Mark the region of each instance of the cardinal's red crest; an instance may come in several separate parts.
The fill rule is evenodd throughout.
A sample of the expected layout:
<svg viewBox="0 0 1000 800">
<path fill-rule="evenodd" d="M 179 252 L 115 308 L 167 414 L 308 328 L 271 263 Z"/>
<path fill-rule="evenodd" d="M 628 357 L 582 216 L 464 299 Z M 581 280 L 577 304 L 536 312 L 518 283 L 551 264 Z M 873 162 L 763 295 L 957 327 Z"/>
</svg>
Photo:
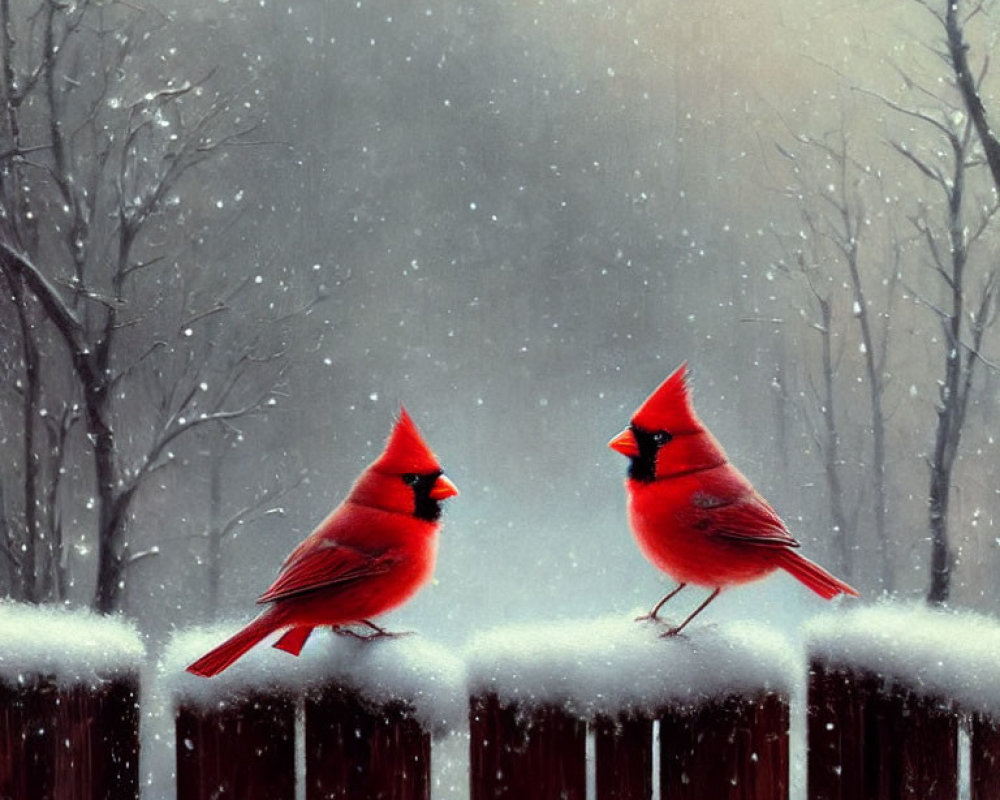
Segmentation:
<svg viewBox="0 0 1000 800">
<path fill-rule="evenodd" d="M 440 470 L 439 462 L 422 437 L 415 423 L 402 405 L 398 418 L 389 436 L 383 452 L 373 465 L 374 470 L 396 474 L 416 473 L 425 474 Z"/>
<path fill-rule="evenodd" d="M 641 429 L 653 431 L 659 430 L 674 433 L 691 433 L 703 431 L 705 427 L 694 410 L 687 383 L 687 363 L 684 362 L 649 396 L 633 415 L 632 422 Z"/>
</svg>

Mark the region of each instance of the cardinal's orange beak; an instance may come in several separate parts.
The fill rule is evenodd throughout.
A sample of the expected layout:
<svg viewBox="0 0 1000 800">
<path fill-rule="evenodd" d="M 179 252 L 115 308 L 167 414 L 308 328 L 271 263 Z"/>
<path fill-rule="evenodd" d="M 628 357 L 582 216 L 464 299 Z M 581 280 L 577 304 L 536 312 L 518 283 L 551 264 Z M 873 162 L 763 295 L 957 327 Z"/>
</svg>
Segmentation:
<svg viewBox="0 0 1000 800">
<path fill-rule="evenodd" d="M 635 458 L 639 456 L 639 451 L 638 444 L 632 431 L 630 428 L 626 428 L 609 442 L 608 446 L 614 450 L 629 458 Z"/>
<path fill-rule="evenodd" d="M 442 474 L 436 480 L 429 493 L 430 499 L 437 501 L 444 500 L 458 495 L 459 491 L 452 481 Z"/>
</svg>

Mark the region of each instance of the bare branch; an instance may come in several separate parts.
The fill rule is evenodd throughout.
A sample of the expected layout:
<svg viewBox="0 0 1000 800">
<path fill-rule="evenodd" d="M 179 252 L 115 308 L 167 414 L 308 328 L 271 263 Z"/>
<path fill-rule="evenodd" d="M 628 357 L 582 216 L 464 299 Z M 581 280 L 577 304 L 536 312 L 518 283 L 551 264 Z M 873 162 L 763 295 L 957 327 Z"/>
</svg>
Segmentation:
<svg viewBox="0 0 1000 800">
<path fill-rule="evenodd" d="M 141 561 L 148 558 L 160 555 L 160 548 L 155 545 L 143 550 L 132 553 L 126 552 L 126 556 L 125 561 L 128 566 L 132 566 Z"/>
<path fill-rule="evenodd" d="M 140 366 L 157 351 L 167 347 L 167 342 L 160 340 L 154 342 L 128 366 L 117 373 L 110 379 L 110 386 L 114 387 Z"/>
<path fill-rule="evenodd" d="M 969 45 L 965 42 L 963 30 L 958 19 L 958 10 L 959 0 L 947 0 L 945 18 L 941 21 L 946 33 L 948 48 L 958 88 L 962 96 L 967 110 L 985 153 L 996 187 L 1000 192 L 1000 142 L 992 130 L 968 61 Z M 970 18 L 981 10 L 981 2 L 973 11 Z"/>
<path fill-rule="evenodd" d="M 207 309 L 196 312 L 191 316 L 187 318 L 180 323 L 179 330 L 183 331 L 189 328 L 199 321 L 206 318 L 222 312 L 226 312 L 230 310 L 228 306 L 220 300 L 215 305 Z"/>
<path fill-rule="evenodd" d="M 951 314 L 942 308 L 938 306 L 919 293 L 903 280 L 900 280 L 902 286 L 914 299 L 918 303 L 926 307 L 943 319 L 951 319 Z"/>
<path fill-rule="evenodd" d="M 128 267 L 123 270 L 123 276 L 127 276 L 139 271 L 147 269 L 160 263 L 166 259 L 167 255 L 162 255 L 143 261 L 137 262 Z"/>
<path fill-rule="evenodd" d="M 928 113 L 904 106 L 877 92 L 862 88 L 855 88 L 856 91 L 879 100 L 888 107 L 906 116 L 920 120 L 934 127 L 950 139 L 955 136 L 953 131 L 945 124 Z"/>
<path fill-rule="evenodd" d="M 938 11 L 936 7 L 931 6 L 927 0 L 914 0 L 915 3 L 921 6 L 929 13 L 943 23 L 943 15 Z"/>
<path fill-rule="evenodd" d="M 896 142 L 890 142 L 890 145 L 898 152 L 918 168 L 925 176 L 933 181 L 947 191 L 947 181 L 938 168 L 932 167 L 915 155 L 906 147 L 900 143 Z"/>
<path fill-rule="evenodd" d="M 274 485 L 258 495 L 253 501 L 231 515 L 218 529 L 218 535 L 223 539 L 239 527 L 247 525 L 269 516 L 284 516 L 284 508 L 277 507 L 265 508 L 273 503 L 288 495 L 302 484 L 308 475 L 304 469 L 293 483 L 285 485 Z"/>
<path fill-rule="evenodd" d="M 137 478 L 141 479 L 147 473 L 162 466 L 160 459 L 166 449 L 178 438 L 193 429 L 212 423 L 233 420 L 247 416 L 264 408 L 264 401 L 260 400 L 235 409 L 202 414 L 189 418 L 179 418 L 171 428 L 157 441 L 153 445 L 143 465 L 137 473 Z"/>
<path fill-rule="evenodd" d="M 947 270 L 936 238 L 933 230 L 922 216 L 912 216 L 908 218 L 911 223 L 923 238 L 927 247 L 930 252 L 935 265 L 935 270 L 942 278 L 946 282 L 950 289 L 954 289 L 954 280 L 951 274 Z"/>
<path fill-rule="evenodd" d="M 5 241 L 0 240 L 0 262 L 4 267 L 22 278 L 45 309 L 47 314 L 74 349 L 79 349 L 81 342 L 82 324 L 74 312 L 66 303 L 55 285 L 22 253 L 16 250 Z"/>
<path fill-rule="evenodd" d="M 997 196 L 992 204 L 987 208 L 982 211 L 979 221 L 975 228 L 971 229 L 969 233 L 968 240 L 970 245 L 976 243 L 980 239 L 987 229 L 994 218 L 1000 210 L 1000 196 Z"/>
</svg>

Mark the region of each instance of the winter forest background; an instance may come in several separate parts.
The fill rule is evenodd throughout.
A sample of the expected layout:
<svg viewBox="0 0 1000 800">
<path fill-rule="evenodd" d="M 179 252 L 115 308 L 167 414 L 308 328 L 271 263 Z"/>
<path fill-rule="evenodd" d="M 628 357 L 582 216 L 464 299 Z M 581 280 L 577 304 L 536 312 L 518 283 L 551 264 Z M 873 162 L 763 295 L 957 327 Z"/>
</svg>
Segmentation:
<svg viewBox="0 0 1000 800">
<path fill-rule="evenodd" d="M 125 611 L 157 642 L 173 629 L 218 618 L 246 619 L 286 553 L 335 505 L 382 445 L 400 401 L 406 404 L 463 494 L 447 507 L 435 583 L 391 621 L 448 642 L 500 621 L 647 609 L 667 584 L 635 549 L 624 520 L 623 460 L 604 445 L 653 387 L 686 358 L 700 414 L 814 557 L 873 598 L 886 591 L 997 612 L 1000 329 L 996 325 L 998 197 L 986 150 L 956 79 L 954 54 L 968 54 L 970 82 L 990 120 L 1000 119 L 997 78 L 988 61 L 999 31 L 995 3 L 885 2 L 452 2 L 0 0 L 3 110 L 0 139 L 3 262 L 0 318 L 0 589 L 10 597 Z M 723 595 L 712 613 L 794 620 L 821 604 L 788 578 Z"/>
</svg>

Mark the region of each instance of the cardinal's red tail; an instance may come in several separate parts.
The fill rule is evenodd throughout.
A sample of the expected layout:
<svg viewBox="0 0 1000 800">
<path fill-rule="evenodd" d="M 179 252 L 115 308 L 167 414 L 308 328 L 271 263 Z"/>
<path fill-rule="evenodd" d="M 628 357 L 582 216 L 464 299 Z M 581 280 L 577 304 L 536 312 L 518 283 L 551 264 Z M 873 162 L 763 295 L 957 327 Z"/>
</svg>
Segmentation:
<svg viewBox="0 0 1000 800">
<path fill-rule="evenodd" d="M 281 626 L 281 622 L 276 619 L 270 608 L 251 622 L 233 636 L 186 668 L 188 672 L 203 677 L 211 677 L 223 671 L 269 634 Z"/>
<path fill-rule="evenodd" d="M 842 593 L 858 597 L 858 592 L 851 586 L 832 575 L 821 567 L 790 549 L 783 549 L 778 554 L 778 565 L 805 585 L 825 599 L 830 599 Z"/>
<path fill-rule="evenodd" d="M 299 656 L 305 644 L 313 630 L 312 626 L 290 628 L 278 641 L 273 644 L 273 647 L 289 653 L 295 656 Z"/>
</svg>

